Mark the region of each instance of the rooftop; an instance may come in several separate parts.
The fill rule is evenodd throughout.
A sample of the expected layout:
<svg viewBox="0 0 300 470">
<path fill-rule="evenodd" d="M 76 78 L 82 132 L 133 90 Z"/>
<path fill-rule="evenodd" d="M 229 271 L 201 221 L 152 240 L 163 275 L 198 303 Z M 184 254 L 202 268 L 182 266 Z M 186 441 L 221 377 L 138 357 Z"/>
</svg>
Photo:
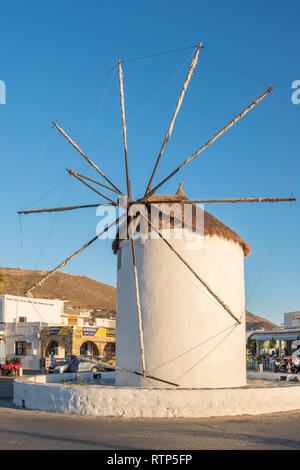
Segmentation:
<svg viewBox="0 0 300 470">
<path fill-rule="evenodd" d="M 238 243 L 243 249 L 245 258 L 250 252 L 250 247 L 242 238 L 231 229 L 220 221 L 207 211 L 204 211 L 204 236 L 215 236 Z M 189 201 L 182 188 L 182 183 L 180 183 L 179 189 L 175 195 L 153 195 L 148 200 L 150 203 L 154 201 L 156 202 L 163 201 L 173 201 L 175 202 L 179 200 L 183 202 Z M 196 217 L 197 211 L 202 210 L 199 206 L 192 204 L 192 220 L 188 223 L 194 232 L 198 230 Z M 182 228 L 184 217 L 183 218 L 184 210 L 184 203 L 182 206 L 182 219 L 177 219 L 171 215 L 170 220 L 170 228 Z M 116 254 L 119 249 L 119 230 L 112 245 L 113 252 Z M 163 222 L 161 216 L 159 219 L 159 226 L 153 219 L 151 223 L 155 222 L 155 226 L 160 228 L 161 230 Z M 151 227 L 149 224 L 149 231 L 151 231 Z M 172 206 L 172 202 L 167 204 Z"/>
</svg>

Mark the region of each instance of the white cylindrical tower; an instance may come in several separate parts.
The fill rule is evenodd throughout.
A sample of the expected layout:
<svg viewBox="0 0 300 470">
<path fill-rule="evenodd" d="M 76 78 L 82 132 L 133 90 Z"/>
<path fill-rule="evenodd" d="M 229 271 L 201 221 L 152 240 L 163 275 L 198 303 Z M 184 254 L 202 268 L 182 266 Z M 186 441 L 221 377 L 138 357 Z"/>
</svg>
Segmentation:
<svg viewBox="0 0 300 470">
<path fill-rule="evenodd" d="M 203 246 L 194 251 L 185 239 L 171 239 L 170 243 L 182 257 L 241 321 L 241 325 L 237 323 L 161 239 L 136 240 L 135 244 L 141 305 L 146 367 L 147 374 L 177 384 L 184 388 L 211 388 L 238 387 L 246 385 L 244 259 L 250 251 L 248 245 L 234 232 L 208 213 L 204 211 L 204 234 L 196 234 Z M 127 386 L 156 387 L 168 387 L 165 383 L 142 377 L 133 373 L 141 371 L 141 363 L 135 288 L 130 240 L 116 240 L 112 246 L 118 254 L 116 364 L 123 369 L 117 372 L 117 384 Z M 181 197 L 185 200 L 185 196 L 180 189 L 176 196 L 155 196 L 155 201 Z"/>
</svg>

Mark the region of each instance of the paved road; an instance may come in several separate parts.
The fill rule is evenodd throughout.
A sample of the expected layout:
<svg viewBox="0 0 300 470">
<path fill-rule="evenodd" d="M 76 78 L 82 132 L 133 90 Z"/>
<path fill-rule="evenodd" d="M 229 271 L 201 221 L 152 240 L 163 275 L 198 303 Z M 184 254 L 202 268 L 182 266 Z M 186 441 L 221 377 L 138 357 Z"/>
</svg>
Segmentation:
<svg viewBox="0 0 300 470">
<path fill-rule="evenodd" d="M 0 399 L 3 398 L 12 398 L 13 394 L 13 378 L 4 376 L 5 377 L 0 376 Z"/>
<path fill-rule="evenodd" d="M 248 416 L 229 418 L 183 419 L 137 419 L 67 416 L 60 414 L 25 410 L 15 408 L 8 399 L 1 399 L 0 404 L 0 449 L 15 449 L 16 445 L 20 449 L 115 449 L 122 450 L 145 449 L 278 449 L 300 449 L 300 412 L 281 413 L 256 417 Z"/>
<path fill-rule="evenodd" d="M 13 377 L 5 376 L 0 376 L 0 399 L 3 398 L 12 398 L 13 396 L 13 382 L 14 378 Z M 41 374 L 41 370 L 30 370 L 28 369 L 23 371 L 24 376 L 25 375 L 36 375 Z"/>
</svg>

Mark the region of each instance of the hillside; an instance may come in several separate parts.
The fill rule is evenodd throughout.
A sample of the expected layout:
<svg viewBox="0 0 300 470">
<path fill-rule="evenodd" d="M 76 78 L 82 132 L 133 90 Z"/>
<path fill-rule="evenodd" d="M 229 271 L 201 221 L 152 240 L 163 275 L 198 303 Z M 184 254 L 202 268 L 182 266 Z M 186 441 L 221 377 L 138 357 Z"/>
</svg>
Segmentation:
<svg viewBox="0 0 300 470">
<path fill-rule="evenodd" d="M 116 289 L 109 285 L 98 282 L 91 278 L 84 276 L 79 276 L 61 272 L 57 272 L 40 287 L 36 288 L 32 293 L 35 298 L 61 299 L 67 301 L 67 306 L 71 306 L 79 309 L 101 309 L 116 310 Z M 1 293 L 4 294 L 18 295 L 22 296 L 26 288 L 31 286 L 45 275 L 47 271 L 35 271 L 11 268 L 0 267 L 0 273 L 5 275 L 6 281 L 1 287 Z"/>
<path fill-rule="evenodd" d="M 279 328 L 279 326 L 262 317 L 256 315 L 248 311 L 246 311 L 246 329 L 248 330 L 269 329 Z"/>
<path fill-rule="evenodd" d="M 79 309 L 95 310 L 99 309 L 116 311 L 116 289 L 112 286 L 107 285 L 85 276 L 72 275 L 67 273 L 57 272 L 50 278 L 45 283 L 42 287 L 36 288 L 33 292 L 34 297 L 54 299 L 60 299 L 68 301 L 65 305 Z M 0 273 L 5 275 L 6 281 L 1 288 L 3 293 L 22 296 L 25 290 L 45 275 L 46 271 L 37 271 L 0 267 Z M 279 328 L 278 326 L 264 318 L 247 311 L 246 316 L 247 330 Z"/>
</svg>

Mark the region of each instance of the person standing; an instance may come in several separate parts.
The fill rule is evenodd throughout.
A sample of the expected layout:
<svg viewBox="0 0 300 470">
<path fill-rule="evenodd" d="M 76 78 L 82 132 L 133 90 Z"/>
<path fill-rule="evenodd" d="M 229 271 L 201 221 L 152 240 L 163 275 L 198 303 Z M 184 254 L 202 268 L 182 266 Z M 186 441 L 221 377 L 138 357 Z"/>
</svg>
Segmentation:
<svg viewBox="0 0 300 470">
<path fill-rule="evenodd" d="M 71 358 L 71 360 L 66 371 L 64 372 L 70 372 L 74 373 L 78 372 L 79 362 L 76 356 L 74 355 L 72 355 Z"/>
</svg>

